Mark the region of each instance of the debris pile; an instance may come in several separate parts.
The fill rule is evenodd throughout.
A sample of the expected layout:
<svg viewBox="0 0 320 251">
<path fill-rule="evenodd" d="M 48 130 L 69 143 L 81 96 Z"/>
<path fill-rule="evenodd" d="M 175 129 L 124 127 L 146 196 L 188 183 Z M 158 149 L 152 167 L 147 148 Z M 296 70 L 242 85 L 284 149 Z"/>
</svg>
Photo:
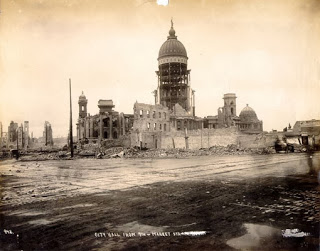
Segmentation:
<svg viewBox="0 0 320 251">
<path fill-rule="evenodd" d="M 99 147 L 98 144 L 89 143 L 82 146 L 81 149 L 75 149 L 74 154 L 74 158 L 96 158 L 100 159 L 117 158 L 184 158 L 192 156 L 227 155 L 233 155 L 256 154 L 262 155 L 267 154 L 272 154 L 276 153 L 274 147 L 258 148 L 242 148 L 233 144 L 226 146 L 213 146 L 209 148 L 193 149 L 141 149 L 138 147 L 126 148 L 118 146 L 119 147 L 111 147 L 103 145 Z M 37 152 L 29 153 L 20 157 L 20 160 L 25 161 L 57 160 L 62 159 L 71 159 L 70 152 L 66 151 L 57 151 L 55 152 Z"/>
<path fill-rule="evenodd" d="M 235 145 L 228 145 L 227 147 L 221 146 L 214 146 L 207 149 L 203 148 L 198 150 L 180 149 L 150 149 L 144 151 L 137 148 L 130 148 L 125 150 L 125 157 L 128 158 L 182 158 L 192 156 L 196 156 L 219 155 L 231 155 L 254 154 L 270 154 L 275 153 L 274 148 L 265 148 L 247 149 L 243 149 L 239 148 Z"/>
</svg>

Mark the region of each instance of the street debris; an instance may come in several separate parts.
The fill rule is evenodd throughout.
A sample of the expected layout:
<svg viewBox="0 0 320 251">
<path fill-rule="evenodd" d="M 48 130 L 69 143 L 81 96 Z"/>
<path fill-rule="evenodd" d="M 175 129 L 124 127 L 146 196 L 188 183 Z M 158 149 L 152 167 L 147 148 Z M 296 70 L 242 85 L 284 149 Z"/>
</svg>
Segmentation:
<svg viewBox="0 0 320 251">
<path fill-rule="evenodd" d="M 286 230 L 282 230 L 282 236 L 286 238 L 291 237 L 301 237 L 299 238 L 303 237 L 311 235 L 309 234 L 311 233 L 302 232 L 301 230 L 297 229 L 284 229 Z"/>
</svg>

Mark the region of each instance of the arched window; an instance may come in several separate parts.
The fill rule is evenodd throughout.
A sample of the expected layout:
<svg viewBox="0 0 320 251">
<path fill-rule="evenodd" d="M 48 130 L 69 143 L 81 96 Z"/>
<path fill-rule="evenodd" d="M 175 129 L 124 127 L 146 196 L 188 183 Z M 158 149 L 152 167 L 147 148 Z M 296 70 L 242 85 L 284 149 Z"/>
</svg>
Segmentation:
<svg viewBox="0 0 320 251">
<path fill-rule="evenodd" d="M 153 111 L 153 118 L 155 118 L 156 113 L 157 112 Z"/>
<path fill-rule="evenodd" d="M 166 113 L 164 111 L 164 119 L 166 119 Z"/>
<path fill-rule="evenodd" d="M 161 118 L 161 112 L 159 112 L 159 118 Z"/>
<path fill-rule="evenodd" d="M 232 107 L 231 110 L 231 115 L 234 115 L 234 111 Z"/>
<path fill-rule="evenodd" d="M 140 110 L 140 118 L 144 117 L 143 116 L 143 110 Z"/>
<path fill-rule="evenodd" d="M 154 123 L 154 130 L 156 130 L 156 123 Z"/>
<path fill-rule="evenodd" d="M 150 118 L 150 112 L 151 111 L 147 110 L 147 118 Z"/>
</svg>

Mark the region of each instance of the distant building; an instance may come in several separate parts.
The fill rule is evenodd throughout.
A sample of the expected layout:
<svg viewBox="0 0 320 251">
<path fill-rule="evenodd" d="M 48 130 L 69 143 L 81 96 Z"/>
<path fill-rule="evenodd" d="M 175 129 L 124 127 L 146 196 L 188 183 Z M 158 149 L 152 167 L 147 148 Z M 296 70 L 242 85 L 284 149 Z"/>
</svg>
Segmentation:
<svg viewBox="0 0 320 251">
<path fill-rule="evenodd" d="M 9 126 L 8 127 L 8 142 L 11 143 L 16 141 L 17 139 L 17 135 L 18 123 L 16 123 L 12 121 L 11 121 Z"/>
<path fill-rule="evenodd" d="M 98 103 L 99 113 L 95 115 L 91 116 L 87 112 L 87 105 L 88 101 L 82 91 L 78 101 L 79 107 L 79 116 L 77 124 L 77 140 L 85 139 L 90 140 L 117 139 L 122 136 L 128 133 L 132 129 L 133 123 L 133 114 L 128 114 L 120 113 L 113 110 L 114 106 L 112 100 L 99 100 Z"/>
<path fill-rule="evenodd" d="M 26 150 L 29 146 L 29 121 L 24 121 L 24 126 L 23 130 L 24 129 L 23 133 L 24 147 Z"/>
<path fill-rule="evenodd" d="M 3 126 L 1 121 L 0 123 L 0 148 L 6 147 L 7 137 L 7 133 L 3 132 Z"/>
<path fill-rule="evenodd" d="M 236 95 L 233 93 L 224 94 L 224 106 L 219 108 L 218 109 L 218 115 L 214 116 L 207 116 L 204 120 L 204 128 L 220 128 L 229 127 L 233 126 L 238 128 L 241 131 L 247 133 L 261 133 L 263 130 L 263 122 L 259 120 L 255 112 L 252 108 L 247 105 L 246 107 L 242 109 L 239 116 L 236 115 L 236 107 L 237 109 L 236 102 Z"/>
<path fill-rule="evenodd" d="M 7 132 L 2 132 L 2 137 L 0 143 L 0 147 L 3 148 L 7 148 L 8 146 L 8 136 Z"/>
<path fill-rule="evenodd" d="M 44 126 L 43 136 L 43 140 L 46 146 L 48 145 L 51 146 L 53 145 L 53 136 L 51 124 L 47 121 L 45 121 Z"/>
<path fill-rule="evenodd" d="M 20 149 L 24 146 L 24 134 L 23 125 L 21 124 L 18 128 L 18 141 L 17 145 L 18 145 Z"/>
</svg>

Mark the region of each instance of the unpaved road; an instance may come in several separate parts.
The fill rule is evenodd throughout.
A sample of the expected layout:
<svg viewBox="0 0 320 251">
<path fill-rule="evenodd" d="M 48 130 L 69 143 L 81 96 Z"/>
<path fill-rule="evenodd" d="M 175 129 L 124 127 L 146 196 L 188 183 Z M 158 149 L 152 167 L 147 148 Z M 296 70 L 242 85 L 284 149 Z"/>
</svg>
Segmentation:
<svg viewBox="0 0 320 251">
<path fill-rule="evenodd" d="M 253 155 L 231 156 L 209 156 L 180 159 L 83 159 L 64 161 L 23 162 L 5 161 L 0 164 L 0 198 L 0 245 L 6 250 L 51 250 L 55 249 L 98 250 L 143 250 L 158 249 L 189 250 L 199 249 L 204 250 L 242 248 L 257 250 L 266 249 L 272 250 L 276 249 L 293 250 L 298 248 L 315 250 L 319 249 L 319 223 L 320 191 L 318 181 L 318 175 L 320 168 L 320 153 L 314 154 Z M 298 229 L 310 236 L 283 238 L 281 230 Z"/>
</svg>

